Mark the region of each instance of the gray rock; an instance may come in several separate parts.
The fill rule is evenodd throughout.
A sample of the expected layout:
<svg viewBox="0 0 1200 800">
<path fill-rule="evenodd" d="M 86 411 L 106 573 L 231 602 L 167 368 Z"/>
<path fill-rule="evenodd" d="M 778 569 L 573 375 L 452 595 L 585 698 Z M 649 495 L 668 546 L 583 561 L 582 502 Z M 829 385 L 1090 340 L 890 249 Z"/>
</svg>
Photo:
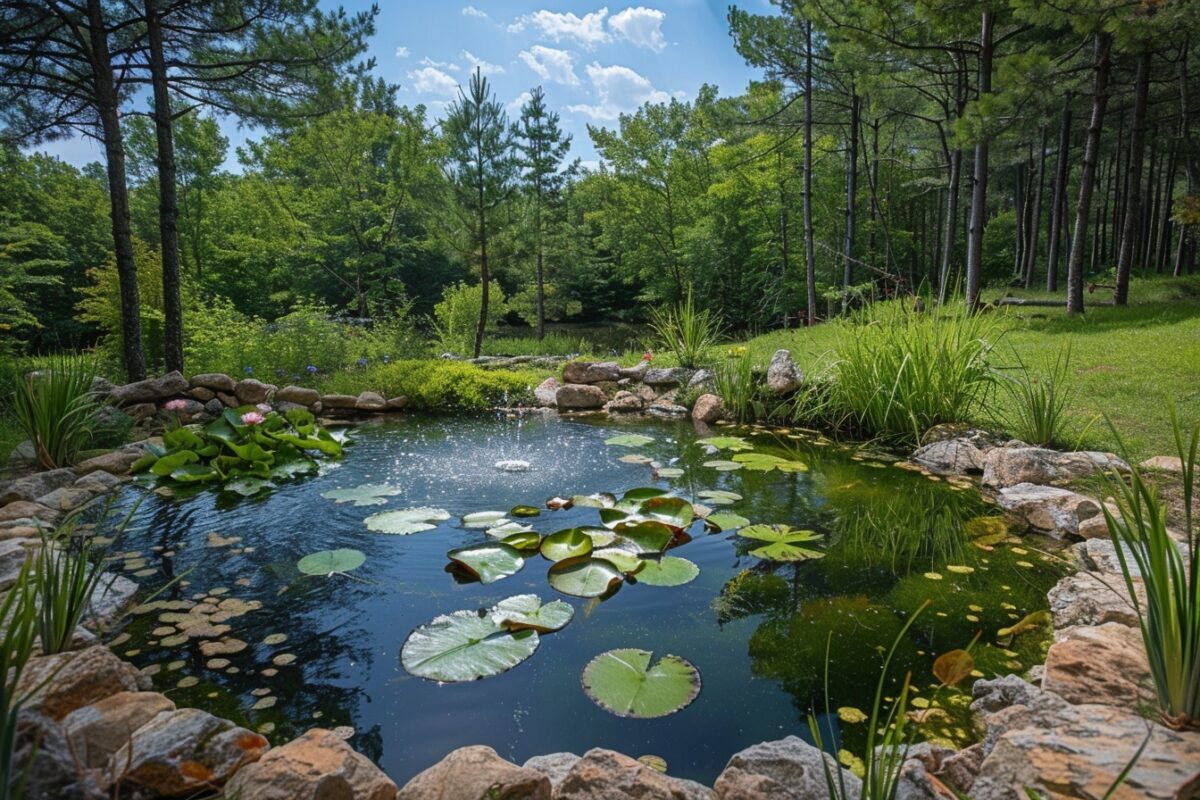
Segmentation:
<svg viewBox="0 0 1200 800">
<path fill-rule="evenodd" d="M 357 401 L 357 397 L 352 395 L 330 394 L 322 396 L 320 401 L 324 409 L 353 409 Z"/>
<path fill-rule="evenodd" d="M 88 611 L 84 621 L 88 626 L 98 630 L 109 627 L 131 604 L 139 588 L 137 583 L 121 575 L 105 572 L 100 576 L 94 593 L 89 604 Z"/>
<path fill-rule="evenodd" d="M 115 406 L 130 406 L 138 404 L 152 403 L 186 393 L 190 385 L 180 372 L 172 371 L 160 377 L 148 379 L 115 387 L 110 392 L 109 399 Z"/>
<path fill-rule="evenodd" d="M 355 408 L 360 411 L 377 412 L 386 409 L 386 400 L 381 394 L 370 391 L 364 391 L 358 395 L 355 401 Z"/>
<path fill-rule="evenodd" d="M 648 370 L 643 377 L 643 382 L 651 386 L 664 387 L 685 386 L 695 374 L 693 370 L 680 367 L 654 368 Z"/>
<path fill-rule="evenodd" d="M 217 393 L 213 390 L 202 386 L 195 386 L 188 391 L 190 397 L 202 403 L 206 403 L 215 398 Z"/>
<path fill-rule="evenodd" d="M 75 465 L 74 470 L 77 474 L 86 476 L 97 475 L 97 480 L 104 480 L 98 477 L 98 473 L 108 473 L 115 476 L 127 474 L 132 464 L 144 454 L 141 448 L 123 448 L 88 459 Z"/>
<path fill-rule="evenodd" d="M 548 377 L 534 389 L 534 396 L 539 406 L 542 407 L 551 408 L 556 406 L 556 393 L 561 384 L 553 377 Z"/>
<path fill-rule="evenodd" d="M 227 406 L 219 398 L 215 398 L 204 403 L 206 412 L 216 417 L 222 415 L 224 410 Z"/>
<path fill-rule="evenodd" d="M 627 755 L 595 747 L 572 765 L 555 792 L 555 800 L 640 800 L 652 798 L 666 800 L 711 800 L 713 793 L 707 788 L 690 781 L 683 781 L 658 772 Z"/>
<path fill-rule="evenodd" d="M 1073 480 L 1089 476 L 1102 471 L 1115 470 L 1121 472 L 1129 472 L 1129 466 L 1114 454 L 1091 451 L 1069 452 L 1063 453 L 1048 448 L 1024 447 L 999 447 L 988 450 L 983 459 L 983 485 L 999 488 L 1009 487 L 1024 483 L 1039 484 L 1049 484 Z"/>
<path fill-rule="evenodd" d="M 277 402 L 287 401 L 301 406 L 310 407 L 321 400 L 320 393 L 314 389 L 292 385 L 288 385 L 276 391 L 275 398 Z"/>
<path fill-rule="evenodd" d="M 689 412 L 688 408 L 674 402 L 673 399 L 664 398 L 660 398 L 651 404 L 647 409 L 647 413 L 657 416 L 671 418 L 675 418 L 687 416 Z"/>
<path fill-rule="evenodd" d="M 598 387 L 589 385 L 568 383 L 561 386 L 555 391 L 555 401 L 557 408 L 565 410 L 576 410 L 599 409 L 605 405 L 607 398 L 603 391 Z"/>
<path fill-rule="evenodd" d="M 803 381 L 803 373 L 793 360 L 790 352 L 786 349 L 779 349 L 773 355 L 767 369 L 766 383 L 769 390 L 776 394 L 789 394 L 799 389 Z"/>
<path fill-rule="evenodd" d="M 1116 576 L 1100 576 L 1086 571 L 1063 577 L 1047 594 L 1047 598 L 1055 629 L 1061 629 L 1078 626 L 1094 626 L 1109 622 L 1118 622 L 1125 625 L 1138 626 L 1138 618 L 1124 580 Z M 1140 603 L 1145 604 L 1145 591 L 1141 579 L 1134 578 L 1133 584 Z"/>
<path fill-rule="evenodd" d="M 1034 529 L 1058 538 L 1074 537 L 1079 535 L 1080 523 L 1101 514 L 1100 505 L 1092 498 L 1064 489 L 1027 483 L 1021 483 L 1000 490 L 998 501 L 1000 507 L 1022 518 Z"/>
<path fill-rule="evenodd" d="M 156 415 L 158 410 L 157 405 L 153 402 L 145 402 L 143 403 L 137 403 L 126 406 L 124 410 L 130 417 L 138 421 L 150 419 Z"/>
<path fill-rule="evenodd" d="M 87 490 L 95 494 L 107 492 L 117 488 L 122 484 L 122 480 L 118 476 L 103 470 L 96 470 L 83 475 L 75 482 L 74 486 Z"/>
<path fill-rule="evenodd" d="M 189 380 L 192 387 L 202 387 L 210 390 L 231 393 L 235 391 L 236 383 L 233 378 L 228 375 L 220 373 L 207 373 L 203 374 L 195 375 Z"/>
<path fill-rule="evenodd" d="M 29 693 L 24 708 L 59 721 L 71 712 L 121 692 L 142 690 L 150 688 L 150 679 L 131 665 L 122 661 L 103 645 L 95 645 L 84 649 L 30 659 L 22 675 L 18 689 L 21 693 Z"/>
<path fill-rule="evenodd" d="M 971 440 L 956 438 L 936 441 L 922 446 L 912 454 L 911 460 L 933 473 L 943 475 L 963 475 L 981 472 L 984 454 Z"/>
<path fill-rule="evenodd" d="M 68 486 L 53 491 L 38 499 L 39 503 L 49 508 L 59 511 L 70 511 L 83 506 L 94 497 L 94 493 L 85 488 L 77 486 Z"/>
<path fill-rule="evenodd" d="M 1162 455 L 1152 457 L 1141 462 L 1140 467 L 1145 470 L 1163 471 L 1178 474 L 1182 474 L 1183 470 L 1183 464 L 1181 459 L 1177 456 L 1163 456 Z"/>
<path fill-rule="evenodd" d="M 312 728 L 297 739 L 269 751 L 257 761 L 238 770 L 227 785 L 224 797 L 251 800 L 393 800 L 397 792 L 396 785 L 366 757 L 356 752 L 332 731 Z"/>
<path fill-rule="evenodd" d="M 501 758 L 492 748 L 484 746 L 470 746 L 454 750 L 436 764 L 415 776 L 396 794 L 396 800 L 444 800 L 497 798 L 497 800 L 551 800 L 551 781 L 538 770 L 519 767 Z"/>
<path fill-rule="evenodd" d="M 635 366 L 626 368 L 621 368 L 618 373 L 618 379 L 625 379 L 637 382 L 642 380 L 650 368 L 650 362 L 643 360 L 638 362 Z"/>
<path fill-rule="evenodd" d="M 703 394 L 696 400 L 691 412 L 693 419 L 707 424 L 711 424 L 719 420 L 723 415 L 724 411 L 722 399 L 718 395 L 712 394 Z"/>
<path fill-rule="evenodd" d="M 39 502 L 19 500 L 0 507 L 0 523 L 17 523 L 22 520 L 35 519 L 52 525 L 60 516 L 59 512 Z"/>
<path fill-rule="evenodd" d="M 22 477 L 3 486 L 0 490 L 0 506 L 20 500 L 33 501 L 61 487 L 69 486 L 75 482 L 76 472 L 68 467 L 54 470 L 36 473 Z"/>
<path fill-rule="evenodd" d="M 527 760 L 521 767 L 539 771 L 550 779 L 552 791 L 557 791 L 562 782 L 575 764 L 581 760 L 581 756 L 568 752 L 561 752 L 535 756 Z"/>
<path fill-rule="evenodd" d="M 397 411 L 402 410 L 407 407 L 409 400 L 406 395 L 399 395 L 386 400 L 386 408 L 390 411 Z"/>
<path fill-rule="evenodd" d="M 1110 622 L 1099 626 L 1069 628 L 1059 632 L 1058 639 L 1047 652 L 1041 686 L 1072 703 L 1094 703 L 1128 708 L 1153 707 L 1157 700 L 1140 630 L 1120 623 Z"/>
<path fill-rule="evenodd" d="M 103 791 L 70 742 L 61 723 L 25 709 L 18 718 L 13 754 L 14 776 L 25 774 L 23 796 L 30 799 L 81 800 L 103 800 L 110 795 Z M 0 787 L 0 795 L 7 796 L 8 787 Z"/>
<path fill-rule="evenodd" d="M 838 765 L 832 757 L 794 735 L 780 740 L 763 742 L 742 750 L 731 758 L 714 785 L 717 798 L 777 798 L 781 800 L 809 800 L 829 797 L 823 760 L 835 774 L 841 769 L 849 799 L 861 796 L 861 780 Z"/>
<path fill-rule="evenodd" d="M 620 377 L 620 365 L 616 362 L 597 362 L 574 361 L 564 364 L 562 376 L 564 384 L 590 384 L 608 381 L 616 382 Z"/>
<path fill-rule="evenodd" d="M 10 538 L 0 541 L 0 591 L 4 591 L 14 585 L 25 562 L 35 556 L 40 546 L 40 541 L 28 538 Z"/>
<path fill-rule="evenodd" d="M 122 692 L 76 710 L 64 717 L 62 725 L 75 753 L 88 768 L 99 769 L 104 768 L 112 754 L 133 735 L 136 730 L 164 711 L 173 711 L 176 705 L 164 695 L 153 692 Z"/>
<path fill-rule="evenodd" d="M 277 387 L 252 378 L 239 380 L 234 388 L 234 393 L 240 403 L 254 405 L 268 402 L 275 391 Z"/>
<path fill-rule="evenodd" d="M 696 371 L 687 383 L 687 388 L 692 389 L 699 389 L 709 393 L 715 393 L 716 381 L 716 374 L 711 370 L 702 368 Z"/>
<path fill-rule="evenodd" d="M 90 385 L 89 391 L 93 397 L 97 402 L 103 402 L 107 400 L 114 388 L 114 384 L 102 376 L 97 375 L 92 378 Z"/>
<path fill-rule="evenodd" d="M 644 406 L 643 400 L 637 395 L 631 392 L 622 390 L 617 392 L 611 400 L 604 405 L 604 409 L 611 414 L 637 413 L 643 410 Z"/>
</svg>

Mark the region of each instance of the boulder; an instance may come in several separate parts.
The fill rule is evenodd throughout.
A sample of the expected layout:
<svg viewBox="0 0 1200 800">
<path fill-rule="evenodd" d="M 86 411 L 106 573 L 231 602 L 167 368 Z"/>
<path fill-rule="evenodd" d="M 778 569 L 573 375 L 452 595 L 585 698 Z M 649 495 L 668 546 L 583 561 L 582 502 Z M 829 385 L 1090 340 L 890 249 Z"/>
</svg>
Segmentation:
<svg viewBox="0 0 1200 800">
<path fill-rule="evenodd" d="M 647 370 L 642 379 L 648 385 L 659 387 L 672 387 L 685 386 L 695 374 L 693 370 L 681 367 L 673 367 L 671 368 L 654 368 Z"/>
<path fill-rule="evenodd" d="M 18 693 L 32 693 L 25 704 L 26 709 L 58 721 L 75 710 L 122 692 L 133 692 L 150 687 L 149 679 L 132 666 L 122 661 L 103 645 L 95 645 L 82 650 L 37 657 L 30 660 L 21 676 Z"/>
<path fill-rule="evenodd" d="M 218 397 L 217 397 L 205 403 L 205 411 L 214 417 L 221 416 L 227 405 Z"/>
<path fill-rule="evenodd" d="M 1161 471 L 1178 474 L 1182 474 L 1183 470 L 1183 464 L 1181 459 L 1177 456 L 1163 456 L 1162 455 L 1152 457 L 1140 463 L 1140 467 L 1145 470 Z"/>
<path fill-rule="evenodd" d="M 14 585 L 21 570 L 26 561 L 34 557 L 40 545 L 40 540 L 29 538 L 8 538 L 0 542 L 0 592 L 4 591 Z"/>
<path fill-rule="evenodd" d="M 311 408 L 305 405 L 292 402 L 285 400 L 278 400 L 277 398 L 275 405 L 275 410 L 281 414 L 285 414 L 289 411 L 294 410 L 300 410 L 307 411 Z"/>
<path fill-rule="evenodd" d="M 179 371 L 172 371 L 160 377 L 148 379 L 114 387 L 109 394 L 109 402 L 120 407 L 151 403 L 185 393 L 189 388 L 189 383 Z"/>
<path fill-rule="evenodd" d="M 121 692 L 78 709 L 63 717 L 62 726 L 76 755 L 88 768 L 99 769 L 105 767 L 112 754 L 133 735 L 136 730 L 162 712 L 175 710 L 175 704 L 164 695 L 153 692 Z"/>
<path fill-rule="evenodd" d="M 89 626 L 99 630 L 112 624 L 133 601 L 139 587 L 137 583 L 121 575 L 105 572 L 99 578 L 84 620 Z"/>
<path fill-rule="evenodd" d="M 612 399 L 604 405 L 604 409 L 611 414 L 634 413 L 642 411 L 644 407 L 643 400 L 637 395 L 631 392 L 622 390 L 617 392 Z"/>
<path fill-rule="evenodd" d="M 982 470 L 984 454 L 971 440 L 963 438 L 954 438 L 935 441 L 922 446 L 912 454 L 911 461 L 938 475 L 962 475 L 978 473 Z"/>
<path fill-rule="evenodd" d="M 106 785 L 131 783 L 165 797 L 182 797 L 222 785 L 240 768 L 259 759 L 270 746 L 265 737 L 198 709 L 187 708 L 160 713 L 143 725 L 110 756 L 104 775 Z"/>
<path fill-rule="evenodd" d="M 766 381 L 768 390 L 776 394 L 789 394 L 799 389 L 803 381 L 803 373 L 793 360 L 790 352 L 786 349 L 778 349 L 773 355 L 767 369 Z"/>
<path fill-rule="evenodd" d="M 216 397 L 216 391 L 202 386 L 194 386 L 188 393 L 190 397 L 202 403 L 206 403 Z"/>
<path fill-rule="evenodd" d="M 436 764 L 415 776 L 396 794 L 396 800 L 441 800 L 486 798 L 490 800 L 551 800 L 551 784 L 549 779 L 539 771 L 517 766 L 503 759 L 490 747 L 477 745 L 455 749 Z"/>
<path fill-rule="evenodd" d="M 405 395 L 401 395 L 390 398 L 386 400 L 386 406 L 387 410 L 394 411 L 402 410 L 408 406 L 408 397 Z"/>
<path fill-rule="evenodd" d="M 1055 693 L 1072 703 L 1093 703 L 1131 708 L 1141 705 L 1154 706 L 1156 697 L 1140 630 L 1117 622 L 1109 622 L 1099 626 L 1067 628 L 1059 633 L 1059 640 L 1050 646 L 1046 656 L 1041 688 Z"/>
<path fill-rule="evenodd" d="M 368 412 L 378 412 L 386 409 L 386 400 L 381 394 L 370 391 L 364 391 L 359 394 L 355 400 L 355 409 Z"/>
<path fill-rule="evenodd" d="M 715 795 L 718 800 L 775 800 L 806 800 L 829 797 L 823 760 L 835 774 L 841 768 L 831 756 L 796 736 L 789 736 L 784 739 L 759 743 L 743 750 L 733 756 L 714 784 Z M 861 794 L 861 780 L 847 771 L 842 770 L 848 798 L 858 798 Z"/>
<path fill-rule="evenodd" d="M 1079 626 L 1096 626 L 1110 621 L 1129 626 L 1138 626 L 1138 620 L 1124 580 L 1115 576 L 1100 576 L 1087 572 L 1081 572 L 1061 578 L 1047 593 L 1048 604 L 1053 618 L 1053 626 L 1058 630 Z M 1140 579 L 1134 578 L 1134 587 L 1141 603 L 1145 602 L 1144 587 Z"/>
<path fill-rule="evenodd" d="M 599 409 L 605 405 L 607 398 L 603 391 L 599 387 L 582 384 L 568 383 L 559 387 L 555 393 L 555 403 L 558 408 L 568 410 Z"/>
<path fill-rule="evenodd" d="M 24 709 L 19 715 L 13 744 L 12 763 L 16 766 L 14 777 L 21 775 L 24 782 L 23 797 L 32 799 L 79 800 L 104 800 L 111 796 L 101 788 L 93 774 L 74 749 L 61 724 L 56 721 Z M 0 794 L 8 798 L 7 787 L 0 787 Z"/>
<path fill-rule="evenodd" d="M 692 389 L 699 389 L 709 393 L 715 393 L 716 389 L 716 375 L 712 370 L 706 369 L 698 369 L 692 376 L 687 384 L 687 388 Z"/>
<path fill-rule="evenodd" d="M 556 393 L 561 384 L 553 377 L 548 377 L 534 389 L 534 396 L 539 407 L 543 407 L 552 408 L 556 406 Z"/>
<path fill-rule="evenodd" d="M 571 752 L 559 752 L 550 754 L 540 755 L 532 757 L 523 764 L 523 768 L 535 770 L 542 773 L 550 779 L 552 791 L 556 792 L 571 769 L 582 757 Z"/>
<path fill-rule="evenodd" d="M 1020 446 L 1016 447 L 999 447 L 988 450 L 983 459 L 983 485 L 997 488 L 1009 487 L 1025 483 L 1044 485 L 1086 477 L 1101 471 L 1115 470 L 1128 473 L 1128 465 L 1114 454 L 1093 451 L 1061 452 L 1044 448 Z"/>
<path fill-rule="evenodd" d="M 75 471 L 69 468 L 61 468 L 54 470 L 36 473 L 19 478 L 3 486 L 0 490 L 0 507 L 19 500 L 34 501 L 39 497 L 43 496 L 56 489 L 71 485 L 76 477 Z"/>
<path fill-rule="evenodd" d="M 632 367 L 625 368 L 621 368 L 618 373 L 618 379 L 626 379 L 636 382 L 641 381 L 650 368 L 650 361 L 642 360 Z"/>
<path fill-rule="evenodd" d="M 158 409 L 156 404 L 152 402 L 138 403 L 127 406 L 124 409 L 125 413 L 132 418 L 138 421 L 149 419 L 153 417 L 157 414 Z"/>
<path fill-rule="evenodd" d="M 276 389 L 274 385 L 264 383 L 256 379 L 248 378 L 237 382 L 234 388 L 234 393 L 240 403 L 254 405 L 267 402 Z"/>
<path fill-rule="evenodd" d="M 217 392 L 222 392 L 231 393 L 235 391 L 236 383 L 234 379 L 227 374 L 217 373 L 207 373 L 203 374 L 195 375 L 189 381 L 191 387 L 199 387 L 208 389 Z"/>
<path fill-rule="evenodd" d="M 19 500 L 0 507 L 0 522 L 6 522 L 21 519 L 39 519 L 52 524 L 58 517 L 58 512 L 38 502 Z"/>
<path fill-rule="evenodd" d="M 75 465 L 74 472 L 80 475 L 86 475 L 100 471 L 106 472 L 114 475 L 124 475 L 128 473 L 130 467 L 142 454 L 140 449 L 120 449 L 90 458 Z"/>
<path fill-rule="evenodd" d="M 691 412 L 692 418 L 706 424 L 711 424 L 721 419 L 724 411 L 722 399 L 718 395 L 712 394 L 703 394 L 696 400 Z"/>
<path fill-rule="evenodd" d="M 682 781 L 661 773 L 630 757 L 614 751 L 594 748 L 574 763 L 558 785 L 554 794 L 555 800 L 640 800 L 645 797 L 666 800 L 707 800 L 714 796 L 711 790 L 689 781 Z"/>
<path fill-rule="evenodd" d="M 217 391 L 217 400 L 219 400 L 223 408 L 235 408 L 242 404 L 234 394 L 221 391 Z"/>
<path fill-rule="evenodd" d="M 564 364 L 562 375 L 564 384 L 590 384 L 605 381 L 617 381 L 620 377 L 620 365 L 616 362 L 599 362 L 574 361 Z"/>
<path fill-rule="evenodd" d="M 673 398 L 663 397 L 652 402 L 647 409 L 647 413 L 657 416 L 672 418 L 684 417 L 688 415 L 689 411 L 686 407 L 674 402 Z"/>
<path fill-rule="evenodd" d="M 262 800 L 394 800 L 397 790 L 396 785 L 366 757 L 356 752 L 333 732 L 317 728 L 310 730 L 297 739 L 269 751 L 258 760 L 238 770 L 226 785 L 225 796 Z"/>
<path fill-rule="evenodd" d="M 1001 489 L 998 501 L 1000 507 L 1022 518 L 1035 530 L 1061 539 L 1078 536 L 1080 523 L 1102 513 L 1099 504 L 1092 498 L 1064 489 L 1027 483 L 1021 483 Z"/>
<path fill-rule="evenodd" d="M 332 394 L 322 396 L 320 401 L 324 409 L 354 409 L 358 398 L 352 395 Z"/>
<path fill-rule="evenodd" d="M 91 492 L 95 495 L 111 491 L 119 487 L 122 483 L 122 478 L 102 470 L 97 470 L 90 473 L 83 475 L 75 482 L 74 486 Z"/>
<path fill-rule="evenodd" d="M 310 407 L 320 400 L 320 393 L 314 389 L 292 385 L 289 385 L 277 390 L 275 397 L 276 401 L 284 401 L 294 403 L 301 406 Z"/>
<path fill-rule="evenodd" d="M 39 498 L 38 503 L 53 510 L 65 512 L 71 511 L 84 505 L 94 497 L 94 493 L 85 488 L 74 486 L 70 486 L 57 489 Z"/>
</svg>

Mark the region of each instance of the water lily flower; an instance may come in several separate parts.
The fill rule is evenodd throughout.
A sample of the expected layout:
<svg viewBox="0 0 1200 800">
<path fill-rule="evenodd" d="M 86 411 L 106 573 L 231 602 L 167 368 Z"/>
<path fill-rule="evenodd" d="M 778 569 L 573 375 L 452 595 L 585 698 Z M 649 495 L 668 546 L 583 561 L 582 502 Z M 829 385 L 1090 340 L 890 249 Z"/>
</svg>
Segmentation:
<svg viewBox="0 0 1200 800">
<path fill-rule="evenodd" d="M 186 401 L 182 399 L 174 399 L 167 402 L 164 406 L 165 410 L 175 412 L 183 411 L 186 407 Z"/>
<path fill-rule="evenodd" d="M 241 420 L 243 424 L 251 426 L 259 424 L 263 422 L 264 418 L 263 414 L 256 411 L 251 411 L 241 415 Z"/>
</svg>

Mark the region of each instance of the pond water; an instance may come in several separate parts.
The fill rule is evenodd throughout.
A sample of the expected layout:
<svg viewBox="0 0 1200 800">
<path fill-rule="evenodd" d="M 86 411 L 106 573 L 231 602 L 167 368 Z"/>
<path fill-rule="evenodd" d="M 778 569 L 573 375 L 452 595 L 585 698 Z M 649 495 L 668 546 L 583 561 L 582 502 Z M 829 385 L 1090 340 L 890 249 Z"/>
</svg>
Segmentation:
<svg viewBox="0 0 1200 800">
<path fill-rule="evenodd" d="M 732 753 L 755 742 L 795 734 L 808 738 L 807 712 L 815 707 L 834 731 L 839 746 L 860 751 L 866 724 L 838 720 L 837 708 L 869 710 L 883 655 L 915 608 L 933 600 L 898 646 L 894 678 L 911 669 L 923 736 L 969 739 L 962 691 L 933 691 L 932 660 L 942 652 L 972 644 L 979 675 L 1022 671 L 1044 654 L 1044 630 L 998 639 L 998 631 L 1045 607 L 1045 591 L 1060 574 L 1046 542 L 997 537 L 978 492 L 895 467 L 886 456 L 855 453 L 801 432 L 722 428 L 717 433 L 745 436 L 755 450 L 806 464 L 807 471 L 721 471 L 703 464 L 731 456 L 708 451 L 688 422 L 599 423 L 542 418 L 457 420 L 403 419 L 354 427 L 343 459 L 324 463 L 320 476 L 283 485 L 263 498 L 233 501 L 212 492 L 170 499 L 130 486 L 118 504 L 142 503 L 114 549 L 141 583 L 143 600 L 175 578 L 149 608 L 131 615 L 115 646 L 181 704 L 198 705 L 284 740 L 309 728 L 345 726 L 351 742 L 401 784 L 457 746 L 482 743 L 517 763 L 535 754 L 604 747 L 665 758 L 673 775 L 711 782 Z M 447 550 L 489 539 L 484 531 L 463 526 L 461 515 L 528 504 L 542 507 L 542 515 L 525 520 L 542 534 L 599 521 L 597 508 L 545 509 L 546 498 L 646 487 L 661 487 L 699 503 L 701 490 L 726 489 L 743 497 L 726 508 L 759 523 L 784 523 L 821 532 L 822 559 L 790 564 L 767 562 L 748 553 L 757 543 L 692 525 L 692 540 L 669 551 L 697 564 L 700 575 L 686 585 L 668 588 L 629 583 L 602 601 L 560 595 L 547 584 L 548 562 L 533 554 L 519 573 L 485 586 L 447 572 Z M 411 631 L 442 613 L 487 607 L 521 592 L 571 602 L 576 616 L 563 630 L 543 635 L 537 653 L 505 674 L 470 683 L 442 684 L 410 675 L 400 664 L 400 649 Z M 674 715 L 648 720 L 617 717 L 595 704 L 581 689 L 581 670 L 604 650 L 628 647 L 682 656 L 698 668 L 703 686 L 695 701 Z M 179 616 L 205 597 L 231 611 L 228 635 L 249 644 L 238 653 L 202 653 L 203 637 L 178 633 Z M 415 506 L 445 508 L 451 519 L 406 537 L 373 532 L 362 521 L 373 513 Z M 360 550 L 367 561 L 346 575 L 304 576 L 295 563 L 309 553 L 339 548 Z M 382 483 L 400 490 L 379 506 L 337 505 L 322 492 Z M 631 432 L 654 439 L 636 448 L 605 444 L 606 439 Z M 503 460 L 527 460 L 528 472 L 499 471 L 494 465 Z"/>
</svg>

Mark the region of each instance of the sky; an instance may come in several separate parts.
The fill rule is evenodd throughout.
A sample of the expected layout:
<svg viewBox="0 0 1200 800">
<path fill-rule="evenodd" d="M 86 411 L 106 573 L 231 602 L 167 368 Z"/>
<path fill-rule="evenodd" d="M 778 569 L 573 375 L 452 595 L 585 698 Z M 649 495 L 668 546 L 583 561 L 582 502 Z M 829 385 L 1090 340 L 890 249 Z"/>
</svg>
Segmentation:
<svg viewBox="0 0 1200 800">
<path fill-rule="evenodd" d="M 598 158 L 587 133 L 587 124 L 615 127 L 619 113 L 631 112 L 644 103 L 693 98 L 703 83 L 715 84 L 723 95 L 739 94 L 759 72 L 745 64 L 734 48 L 725 18 L 730 0 L 652 0 L 651 5 L 540 0 L 377 0 L 380 10 L 367 55 L 376 59 L 375 73 L 400 87 L 399 98 L 404 105 L 426 104 L 431 117 L 441 116 L 478 65 L 514 121 L 531 88 L 542 85 L 549 107 L 559 112 L 563 129 L 574 136 L 570 156 L 592 167 Z M 80 137 L 39 147 L 77 165 L 103 159 L 99 143 Z M 234 147 L 257 133 L 240 127 L 234 118 L 223 118 L 220 125 L 232 144 L 227 168 L 237 169 Z M 357 11 L 371 7 L 370 0 L 321 1 L 321 6 Z M 773 13 L 766 0 L 743 0 L 742 6 L 757 13 Z"/>
</svg>

